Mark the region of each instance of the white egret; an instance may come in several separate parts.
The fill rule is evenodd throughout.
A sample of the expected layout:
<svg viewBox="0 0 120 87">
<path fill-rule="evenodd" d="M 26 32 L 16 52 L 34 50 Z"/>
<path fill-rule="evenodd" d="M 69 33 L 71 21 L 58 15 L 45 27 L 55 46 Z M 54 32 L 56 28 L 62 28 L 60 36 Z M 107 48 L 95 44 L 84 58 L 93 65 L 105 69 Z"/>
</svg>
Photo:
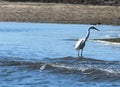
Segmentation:
<svg viewBox="0 0 120 87">
<path fill-rule="evenodd" d="M 86 37 L 78 40 L 74 48 L 78 51 L 78 55 L 79 57 L 79 52 L 81 49 L 81 55 L 82 57 L 83 49 L 85 46 L 85 44 L 87 40 L 88 39 L 90 34 L 90 30 L 93 29 L 99 31 L 101 31 L 93 26 L 89 28 L 87 33 Z"/>
</svg>

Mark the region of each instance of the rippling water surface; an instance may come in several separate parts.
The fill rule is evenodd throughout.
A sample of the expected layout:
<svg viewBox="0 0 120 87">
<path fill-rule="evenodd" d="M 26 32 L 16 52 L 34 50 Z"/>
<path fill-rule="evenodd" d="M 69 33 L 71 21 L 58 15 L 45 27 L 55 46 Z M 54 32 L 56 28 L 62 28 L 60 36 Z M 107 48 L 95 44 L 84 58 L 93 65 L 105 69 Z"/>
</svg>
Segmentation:
<svg viewBox="0 0 120 87">
<path fill-rule="evenodd" d="M 0 85 L 3 87 L 5 86 L 10 87 L 18 86 L 17 87 L 21 86 L 26 87 L 36 86 L 41 87 L 102 87 L 119 87 L 120 85 L 120 44 L 118 43 L 102 42 L 98 42 L 91 39 L 110 38 L 119 38 L 120 36 L 120 26 L 96 25 L 94 26 L 101 30 L 100 31 L 100 32 L 92 30 L 91 29 L 91 34 L 89 39 L 84 50 L 83 57 L 77 57 L 77 52 L 74 48 L 74 44 L 75 44 L 77 39 L 79 38 L 83 38 L 86 34 L 87 29 L 92 25 L 69 24 L 56 24 L 34 23 L 27 23 L 5 22 L 0 22 Z"/>
</svg>

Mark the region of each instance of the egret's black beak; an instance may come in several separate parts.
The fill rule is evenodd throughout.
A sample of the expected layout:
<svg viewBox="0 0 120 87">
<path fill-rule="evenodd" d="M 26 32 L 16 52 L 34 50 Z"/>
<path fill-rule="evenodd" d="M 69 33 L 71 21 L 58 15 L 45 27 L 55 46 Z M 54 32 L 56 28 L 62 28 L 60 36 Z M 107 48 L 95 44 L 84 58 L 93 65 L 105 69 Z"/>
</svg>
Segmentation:
<svg viewBox="0 0 120 87">
<path fill-rule="evenodd" d="M 100 31 L 100 30 L 96 28 L 95 30 Z"/>
</svg>

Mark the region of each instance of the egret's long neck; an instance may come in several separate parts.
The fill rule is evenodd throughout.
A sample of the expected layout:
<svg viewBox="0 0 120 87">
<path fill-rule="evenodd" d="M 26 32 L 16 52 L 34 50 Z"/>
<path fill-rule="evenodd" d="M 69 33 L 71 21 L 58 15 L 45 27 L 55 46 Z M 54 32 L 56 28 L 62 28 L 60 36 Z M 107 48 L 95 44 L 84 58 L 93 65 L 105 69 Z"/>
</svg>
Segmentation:
<svg viewBox="0 0 120 87">
<path fill-rule="evenodd" d="M 88 29 L 87 34 L 85 38 L 85 40 L 86 42 L 89 37 L 90 33 L 90 29 Z"/>
</svg>

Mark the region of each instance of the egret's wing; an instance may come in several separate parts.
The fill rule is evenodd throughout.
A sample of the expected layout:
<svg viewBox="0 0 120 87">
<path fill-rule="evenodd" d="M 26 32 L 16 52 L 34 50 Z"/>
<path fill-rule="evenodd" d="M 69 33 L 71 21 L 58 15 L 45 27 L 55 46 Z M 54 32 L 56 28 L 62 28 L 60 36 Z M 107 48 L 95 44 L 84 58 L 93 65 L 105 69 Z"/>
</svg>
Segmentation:
<svg viewBox="0 0 120 87">
<path fill-rule="evenodd" d="M 80 46 L 84 43 L 84 39 L 79 39 L 81 40 L 78 40 L 75 46 L 75 49 L 79 49 Z"/>
</svg>

